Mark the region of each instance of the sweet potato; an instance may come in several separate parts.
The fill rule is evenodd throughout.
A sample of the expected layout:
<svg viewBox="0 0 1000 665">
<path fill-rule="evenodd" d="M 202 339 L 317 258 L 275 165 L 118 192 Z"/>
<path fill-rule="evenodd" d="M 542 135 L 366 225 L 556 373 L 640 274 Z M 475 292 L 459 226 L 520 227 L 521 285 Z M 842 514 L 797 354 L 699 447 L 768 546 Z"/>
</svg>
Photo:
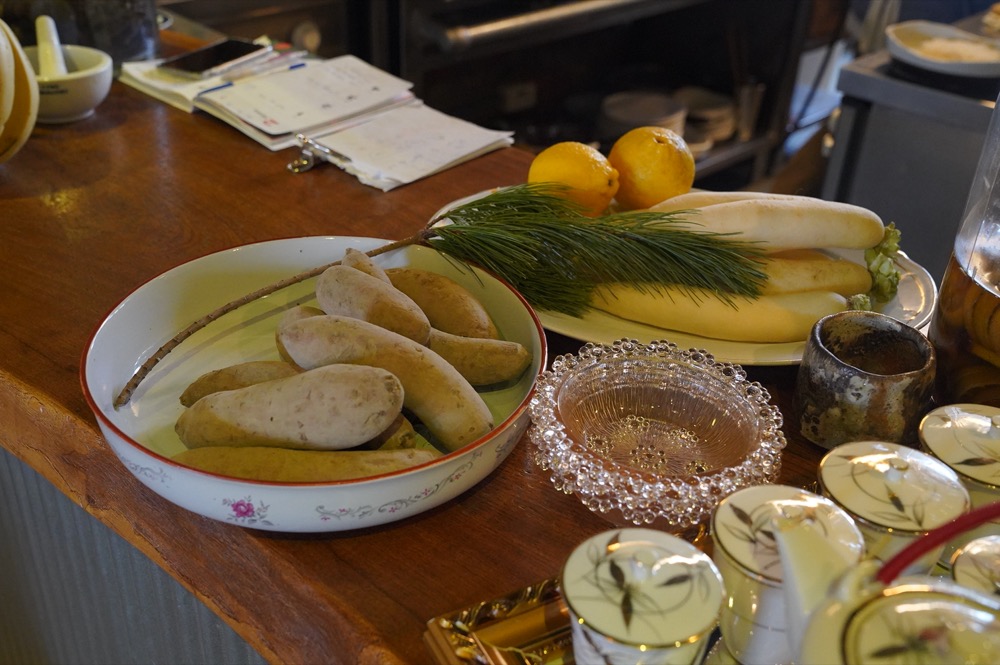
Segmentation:
<svg viewBox="0 0 1000 665">
<path fill-rule="evenodd" d="M 359 446 L 354 450 L 390 450 L 406 448 L 433 448 L 432 444 L 416 430 L 412 423 L 402 412 L 394 423 L 383 433 Z"/>
<path fill-rule="evenodd" d="M 420 344 L 427 344 L 431 326 L 425 313 L 412 299 L 389 283 L 355 268 L 342 265 L 336 265 L 327 269 L 317 278 L 316 297 L 320 308 L 327 314 L 335 314 L 363 320 L 404 336 Z"/>
<path fill-rule="evenodd" d="M 279 330 L 283 326 L 306 317 L 325 315 L 325 312 L 317 307 L 304 305 L 298 305 L 292 307 L 285 311 L 279 319 L 275 331 Z M 296 366 L 294 362 L 284 349 L 276 333 L 276 345 L 279 357 L 289 365 Z"/>
<path fill-rule="evenodd" d="M 467 380 L 449 363 L 430 349 L 408 338 L 360 319 L 334 315 L 305 318 L 280 327 L 277 332 L 278 342 L 297 365 L 308 369 L 336 363 L 350 363 L 375 366 L 390 372 L 400 379 L 405 393 L 404 404 L 448 450 L 456 450 L 488 433 L 493 428 L 493 419 L 488 406 Z"/>
<path fill-rule="evenodd" d="M 271 446 L 302 449 L 335 450 L 358 446 L 384 432 L 401 412 L 403 401 L 403 385 L 391 372 L 379 368 L 348 365 L 331 365 L 238 389 L 215 393 L 201 398 L 182 413 L 174 428 L 183 443 L 190 448 L 209 446 Z"/>
<path fill-rule="evenodd" d="M 267 447 L 238 447 L 225 446 L 186 450 L 174 456 L 174 461 L 199 470 L 243 479 L 280 482 L 318 482 L 337 481 L 376 476 L 412 467 L 436 459 L 441 453 L 427 449 L 310 451 Z"/>
<path fill-rule="evenodd" d="M 532 357 L 530 352 L 522 345 L 517 342 L 485 338 L 466 337 L 452 334 L 432 328 L 428 346 L 457 369 L 473 386 L 483 386 L 506 382 L 518 378 L 530 364 Z"/>
<path fill-rule="evenodd" d="M 431 446 L 415 429 L 411 421 L 401 414 L 397 425 L 389 430 L 382 436 L 370 442 L 362 447 L 374 450 L 390 450 Z"/>
<path fill-rule="evenodd" d="M 264 360 L 260 361 L 250 361 L 210 371 L 196 379 L 180 396 L 180 403 L 188 408 L 199 399 L 209 394 L 242 388 L 274 379 L 285 378 L 296 374 L 301 370 L 292 364 L 281 361 Z"/>
<path fill-rule="evenodd" d="M 379 279 L 384 282 L 391 283 L 384 269 L 376 263 L 365 253 L 353 248 L 348 248 L 345 253 L 344 257 L 341 261 L 341 265 L 354 268 Z"/>
<path fill-rule="evenodd" d="M 321 315 L 326 313 L 318 307 L 307 305 L 296 305 L 286 310 L 279 319 L 278 326 L 291 321 L 312 316 Z"/>
<path fill-rule="evenodd" d="M 412 299 L 426 315 L 432 327 L 445 332 L 466 337 L 476 337 L 498 339 L 499 335 L 494 323 L 485 308 L 470 291 L 451 278 L 431 271 L 414 268 L 389 268 L 386 272 L 393 285 Z"/>
</svg>

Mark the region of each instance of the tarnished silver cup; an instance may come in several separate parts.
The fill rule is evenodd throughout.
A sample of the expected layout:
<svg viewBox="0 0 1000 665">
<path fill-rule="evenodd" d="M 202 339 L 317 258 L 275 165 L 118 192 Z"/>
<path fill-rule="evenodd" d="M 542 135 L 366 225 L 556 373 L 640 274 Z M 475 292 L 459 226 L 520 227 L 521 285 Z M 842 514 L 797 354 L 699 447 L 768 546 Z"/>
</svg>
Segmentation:
<svg viewBox="0 0 1000 665">
<path fill-rule="evenodd" d="M 921 332 L 891 317 L 872 311 L 851 310 L 825 316 L 815 324 L 808 339 L 798 373 L 794 402 L 793 422 L 797 423 L 803 436 L 814 443 L 828 449 L 847 442 L 863 440 L 874 440 L 912 445 L 917 442 L 919 422 L 932 405 L 936 364 L 935 349 Z"/>
</svg>

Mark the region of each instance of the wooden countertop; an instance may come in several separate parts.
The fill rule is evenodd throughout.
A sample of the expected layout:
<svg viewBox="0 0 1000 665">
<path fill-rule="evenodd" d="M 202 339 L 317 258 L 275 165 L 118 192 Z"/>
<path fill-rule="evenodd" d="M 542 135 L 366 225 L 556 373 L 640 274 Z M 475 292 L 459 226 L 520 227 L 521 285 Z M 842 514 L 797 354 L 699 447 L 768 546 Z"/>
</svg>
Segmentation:
<svg viewBox="0 0 1000 665">
<path fill-rule="evenodd" d="M 254 531 L 209 520 L 168 503 L 136 480 L 107 448 L 81 393 L 78 364 L 91 333 L 112 307 L 136 287 L 169 268 L 214 251 L 256 241 L 310 235 L 405 237 L 448 201 L 495 186 L 524 181 L 531 155 L 510 147 L 438 175 L 388 193 L 369 188 L 329 164 L 296 176 L 285 170 L 295 151 L 272 153 L 212 117 L 182 113 L 115 82 L 111 95 L 90 119 L 63 126 L 38 125 L 23 150 L 0 170 L 0 443 L 90 513 L 142 551 L 211 608 L 270 662 L 425 663 L 431 658 L 422 638 L 428 619 L 554 576 L 577 543 L 612 526 L 571 497 L 557 492 L 532 461 L 524 440 L 494 474 L 454 501 L 403 522 L 351 532 L 310 535 L 285 535 Z M 811 483 L 822 451 L 790 434 L 784 461 L 782 482 L 799 485 Z M 778 406 L 787 414 L 796 367 L 750 368 L 751 376 L 768 386 Z M 550 335 L 550 357 L 578 349 L 582 343 Z"/>
</svg>

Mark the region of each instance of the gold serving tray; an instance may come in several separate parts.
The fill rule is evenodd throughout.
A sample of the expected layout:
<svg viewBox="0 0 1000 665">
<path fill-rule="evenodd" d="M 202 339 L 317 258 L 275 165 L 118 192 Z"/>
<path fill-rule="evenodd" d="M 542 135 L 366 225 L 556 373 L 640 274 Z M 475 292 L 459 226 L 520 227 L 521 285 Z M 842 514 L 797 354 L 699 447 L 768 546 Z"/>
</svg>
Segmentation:
<svg viewBox="0 0 1000 665">
<path fill-rule="evenodd" d="M 439 665 L 570 665 L 574 663 L 568 610 L 562 598 L 558 578 L 551 578 L 495 599 L 479 603 L 470 607 L 428 620 L 425 642 Z"/>
</svg>

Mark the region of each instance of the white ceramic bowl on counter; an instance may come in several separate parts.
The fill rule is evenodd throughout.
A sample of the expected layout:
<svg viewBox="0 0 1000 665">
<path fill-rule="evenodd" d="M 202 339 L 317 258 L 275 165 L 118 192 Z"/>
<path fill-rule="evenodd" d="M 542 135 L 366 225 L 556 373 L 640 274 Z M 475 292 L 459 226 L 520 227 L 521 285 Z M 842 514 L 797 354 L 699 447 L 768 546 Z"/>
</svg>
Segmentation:
<svg viewBox="0 0 1000 665">
<path fill-rule="evenodd" d="M 78 45 L 61 45 L 67 70 L 65 74 L 45 76 L 40 73 L 38 46 L 28 46 L 23 49 L 36 75 L 39 91 L 38 122 L 56 124 L 71 122 L 89 117 L 109 93 L 113 75 L 113 62 L 109 55 L 97 49 Z"/>
<path fill-rule="evenodd" d="M 323 483 L 280 483 L 247 481 L 196 470 L 170 460 L 185 448 L 173 430 L 182 408 L 177 398 L 185 386 L 207 370 L 244 361 L 276 357 L 274 335 L 277 319 L 288 306 L 312 299 L 313 279 L 256 300 L 221 317 L 174 348 L 139 385 L 129 402 L 115 410 L 113 404 L 121 389 L 148 356 L 191 323 L 227 303 L 267 285 L 339 259 L 348 246 L 364 251 L 386 244 L 386 240 L 345 237 L 314 237 L 269 241 L 215 253 L 174 268 L 144 284 L 116 306 L 95 331 L 83 357 L 81 372 L 85 396 L 109 445 L 129 471 L 159 495 L 191 511 L 217 520 L 264 530 L 291 532 L 341 531 L 389 523 L 429 510 L 461 494 L 493 471 L 507 457 L 528 426 L 528 405 L 537 377 L 546 363 L 547 351 L 542 327 L 530 307 L 515 290 L 483 271 L 457 263 L 426 247 L 409 247 L 379 256 L 378 262 L 386 267 L 411 266 L 446 274 L 473 292 L 489 311 L 503 337 L 520 342 L 532 352 L 532 365 L 514 384 L 483 393 L 497 423 L 494 431 L 461 449 L 411 469 L 358 480 Z"/>
</svg>

